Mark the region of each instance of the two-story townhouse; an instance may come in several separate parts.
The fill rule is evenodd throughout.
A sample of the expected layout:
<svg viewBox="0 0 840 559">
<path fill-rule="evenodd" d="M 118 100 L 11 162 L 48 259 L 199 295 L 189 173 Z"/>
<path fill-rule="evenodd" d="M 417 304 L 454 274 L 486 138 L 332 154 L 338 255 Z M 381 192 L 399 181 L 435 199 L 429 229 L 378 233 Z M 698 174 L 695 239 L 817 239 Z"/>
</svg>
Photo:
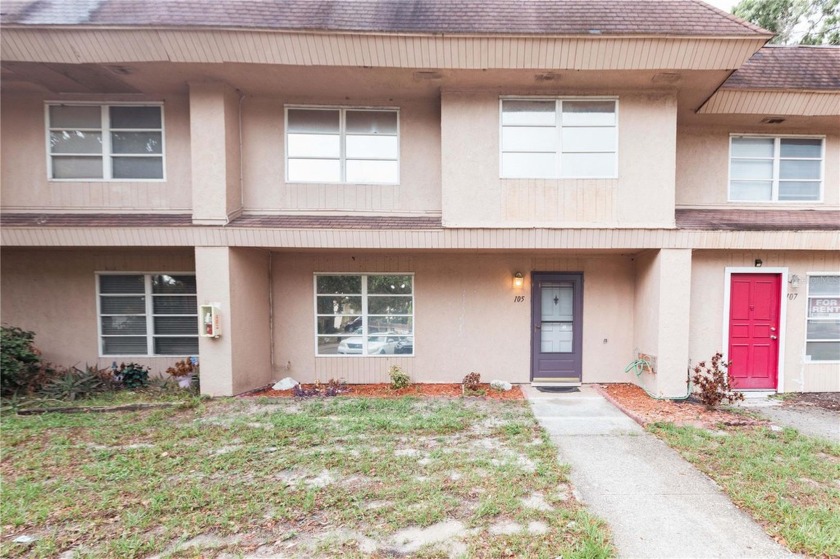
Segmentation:
<svg viewBox="0 0 840 559">
<path fill-rule="evenodd" d="M 385 381 L 389 365 L 399 365 L 420 382 L 457 382 L 469 371 L 512 382 L 554 385 L 636 381 L 659 395 L 684 394 L 688 363 L 726 352 L 740 388 L 779 391 L 840 391 L 840 49 L 813 47 L 766 47 L 770 33 L 696 0 L 586 1 L 582 0 L 354 2 L 193 0 L 177 1 L 4 2 L 2 18 L 2 239 L 2 321 L 35 331 L 46 359 L 61 363 L 139 361 L 159 370 L 189 354 L 200 356 L 203 392 L 215 395 L 242 393 L 288 375 L 302 381 L 340 377 L 352 383 Z M 207 337 L 203 304 L 218 309 L 220 336 Z M 653 366 L 636 380 L 624 367 L 642 354 Z"/>
</svg>

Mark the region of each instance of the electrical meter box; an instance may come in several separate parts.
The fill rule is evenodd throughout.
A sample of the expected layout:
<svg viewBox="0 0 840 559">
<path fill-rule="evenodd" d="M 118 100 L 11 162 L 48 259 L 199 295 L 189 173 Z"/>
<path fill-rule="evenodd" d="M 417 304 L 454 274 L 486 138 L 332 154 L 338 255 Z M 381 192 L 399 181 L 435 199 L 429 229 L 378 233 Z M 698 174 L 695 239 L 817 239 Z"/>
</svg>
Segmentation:
<svg viewBox="0 0 840 559">
<path fill-rule="evenodd" d="M 199 306 L 199 325 L 200 331 L 199 333 L 201 337 L 219 338 L 221 334 L 221 320 L 219 308 L 215 305 L 210 304 Z"/>
</svg>

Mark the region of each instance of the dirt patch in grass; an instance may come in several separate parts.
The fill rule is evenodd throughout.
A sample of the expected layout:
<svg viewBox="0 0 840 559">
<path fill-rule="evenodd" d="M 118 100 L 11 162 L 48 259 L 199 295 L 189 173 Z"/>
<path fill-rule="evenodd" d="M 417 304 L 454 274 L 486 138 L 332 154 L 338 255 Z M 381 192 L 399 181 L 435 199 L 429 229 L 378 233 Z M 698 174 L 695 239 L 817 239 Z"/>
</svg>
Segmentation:
<svg viewBox="0 0 840 559">
<path fill-rule="evenodd" d="M 215 557 L 354 558 L 408 555 L 415 557 L 582 557 L 604 559 L 614 554 L 606 527 L 573 498 L 566 467 L 557 462 L 557 453 L 525 402 L 469 398 L 235 398 L 206 401 L 189 410 L 162 409 L 116 414 L 56 414 L 3 417 L 0 498 L 0 557 L 153 557 Z M 30 543 L 14 542 L 25 535 Z"/>
<path fill-rule="evenodd" d="M 725 409 L 709 410 L 701 403 L 691 400 L 657 400 L 646 394 L 640 387 L 630 384 L 610 384 L 598 386 L 603 394 L 612 402 L 635 420 L 645 426 L 653 423 L 662 422 L 672 423 L 676 425 L 687 425 L 702 428 L 712 428 L 719 425 L 734 426 L 748 426 L 765 425 L 767 421 L 748 416 L 742 413 Z"/>
<path fill-rule="evenodd" d="M 464 396 L 461 384 L 455 383 L 427 384 L 414 384 L 402 389 L 393 389 L 386 383 L 378 384 L 354 384 L 348 385 L 348 391 L 340 395 L 346 397 L 394 398 L 406 396 L 433 397 L 459 397 Z M 470 398 L 483 398 L 495 400 L 523 400 L 524 396 L 519 386 L 515 386 L 509 391 L 498 391 L 490 388 L 490 384 L 481 384 L 479 390 L 465 395 Z M 283 391 L 270 389 L 247 394 L 246 397 L 274 397 L 283 398 L 294 397 L 294 390 Z M 304 384 L 303 389 L 310 389 L 314 385 Z"/>
<path fill-rule="evenodd" d="M 787 407 L 818 408 L 830 411 L 840 411 L 840 392 L 834 392 L 832 393 L 790 393 L 784 395 L 783 405 Z"/>
</svg>

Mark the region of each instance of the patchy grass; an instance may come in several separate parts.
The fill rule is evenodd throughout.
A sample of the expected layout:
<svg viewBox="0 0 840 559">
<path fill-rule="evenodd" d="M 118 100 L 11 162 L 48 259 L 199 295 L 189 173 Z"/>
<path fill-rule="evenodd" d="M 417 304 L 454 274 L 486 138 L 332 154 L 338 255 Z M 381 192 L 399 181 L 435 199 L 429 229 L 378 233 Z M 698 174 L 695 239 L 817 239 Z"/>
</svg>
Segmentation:
<svg viewBox="0 0 840 559">
<path fill-rule="evenodd" d="M 118 414 L 3 416 L 0 505 L 3 528 L 0 557 L 53 557 L 69 550 L 86 557 L 144 557 L 154 554 L 177 557 L 260 554 L 290 557 L 365 557 L 403 554 L 421 557 L 609 557 L 614 553 L 605 527 L 573 499 L 564 467 L 557 463 L 556 452 L 524 403 L 405 398 L 388 400 L 339 398 L 307 401 L 258 399 L 196 401 L 191 409 L 166 409 Z M 31 545 L 13 543 L 13 538 L 25 534 L 38 538 Z"/>
<path fill-rule="evenodd" d="M 725 427 L 718 431 L 676 426 L 670 423 L 658 423 L 650 426 L 650 430 L 676 449 L 685 458 L 716 481 L 736 504 L 748 511 L 763 524 L 767 532 L 784 543 L 793 551 L 815 556 L 840 557 L 840 445 L 804 436 L 789 428 L 778 433 L 763 427 L 741 429 Z"/>
</svg>

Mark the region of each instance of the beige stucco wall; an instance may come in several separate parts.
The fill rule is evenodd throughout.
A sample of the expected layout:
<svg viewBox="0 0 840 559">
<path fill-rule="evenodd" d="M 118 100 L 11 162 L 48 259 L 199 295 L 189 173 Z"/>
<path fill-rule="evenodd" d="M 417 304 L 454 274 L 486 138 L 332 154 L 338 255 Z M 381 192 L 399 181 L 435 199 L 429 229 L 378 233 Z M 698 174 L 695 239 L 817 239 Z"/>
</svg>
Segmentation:
<svg viewBox="0 0 840 559">
<path fill-rule="evenodd" d="M 440 170 L 441 153 L 440 138 L 440 109 L 436 99 L 355 99 L 348 101 L 341 97 L 309 96 L 305 98 L 249 97 L 242 101 L 242 122 L 244 190 L 244 211 L 256 213 L 286 213 L 319 211 L 345 214 L 354 213 L 439 214 L 441 209 Z M 398 107 L 400 132 L 400 185 L 327 184 L 285 183 L 284 108 L 285 104 L 355 107 Z"/>
<path fill-rule="evenodd" d="M 811 126 L 806 129 L 785 130 L 781 135 L 825 135 L 824 184 L 822 203 L 784 202 L 760 203 L 728 202 L 729 158 L 729 134 L 765 134 L 774 132 L 766 127 L 710 127 L 680 126 L 677 136 L 676 201 L 677 206 L 720 208 L 730 208 L 734 207 L 755 208 L 837 209 L 840 204 L 840 126 L 822 129 Z"/>
<path fill-rule="evenodd" d="M 35 345 L 42 349 L 44 359 L 64 366 L 94 364 L 104 367 L 115 361 L 134 361 L 151 366 L 154 372 L 162 372 L 175 361 L 184 357 L 160 357 L 152 358 L 107 356 L 98 358 L 96 284 L 95 272 L 108 271 L 147 272 L 190 272 L 194 270 L 193 252 L 189 249 L 115 250 L 3 249 L 0 255 L 2 259 L 2 273 L 0 277 L 0 319 L 4 325 L 12 325 L 36 332 Z"/>
<path fill-rule="evenodd" d="M 538 256 L 503 254 L 483 255 L 403 255 L 274 253 L 272 259 L 276 378 L 290 375 L 301 381 L 326 380 L 332 377 L 343 378 L 351 383 L 388 381 L 387 370 L 392 363 L 403 367 L 418 382 L 458 382 L 469 372 L 477 370 L 485 380 L 500 379 L 522 383 L 530 380 L 531 307 L 530 302 L 530 271 L 557 271 L 584 272 L 583 357 L 583 382 L 619 382 L 626 379 L 622 369 L 632 357 L 633 329 L 633 265 L 628 256 Z M 339 357 L 315 357 L 313 274 L 317 272 L 373 273 L 378 272 L 415 272 L 415 356 Z M 512 287 L 512 276 L 517 270 L 526 274 L 526 287 L 518 291 Z M 514 302 L 515 295 L 525 295 L 524 302 Z"/>
<path fill-rule="evenodd" d="M 265 385 L 271 380 L 270 350 L 269 253 L 258 249 L 240 249 L 224 247 L 196 247 L 195 252 L 196 273 L 198 278 L 198 305 L 209 304 L 217 306 L 220 312 L 222 333 L 218 338 L 199 337 L 199 349 L 202 363 L 201 374 L 201 392 L 212 396 L 236 394 Z"/>
<path fill-rule="evenodd" d="M 685 249 L 663 249 L 642 253 L 636 258 L 635 311 L 634 317 L 635 333 L 634 353 L 636 357 L 648 356 L 655 371 L 644 370 L 640 376 L 633 377 L 633 381 L 643 386 L 651 393 L 668 397 L 683 396 L 686 392 L 686 368 L 689 349 L 689 313 L 692 251 Z"/>
<path fill-rule="evenodd" d="M 0 175 L 3 211 L 74 211 L 143 212 L 167 210 L 189 213 L 192 201 L 190 174 L 190 133 L 188 100 L 186 96 L 168 95 L 164 97 L 87 96 L 75 100 L 110 102 L 117 101 L 140 102 L 163 102 L 164 111 L 165 159 L 165 181 L 52 181 L 47 179 L 47 151 L 45 125 L 45 101 L 73 100 L 55 96 L 45 97 L 34 94 L 22 95 L 4 93 L 0 113 L 0 143 Z"/>
<path fill-rule="evenodd" d="M 239 94 L 227 84 L 216 82 L 195 82 L 190 84 L 190 134 L 192 158 L 192 202 L 194 223 L 207 224 L 225 224 L 229 218 L 237 216 L 241 209 L 242 197 L 239 120 Z"/>
<path fill-rule="evenodd" d="M 473 92 L 443 91 L 441 100 L 443 219 L 446 226 L 509 227 L 585 227 L 604 226 L 627 227 L 673 227 L 676 130 L 676 101 L 673 96 L 662 93 L 619 95 L 618 115 L 618 179 L 499 179 L 499 92 Z"/>
<path fill-rule="evenodd" d="M 791 297 L 782 299 L 782 303 L 786 308 L 786 324 L 780 328 L 784 354 L 781 370 L 784 391 L 801 391 L 812 392 L 840 390 L 840 366 L 836 363 L 809 363 L 804 360 L 807 304 L 807 272 L 840 272 L 840 254 L 827 252 L 805 251 L 795 252 L 733 251 L 724 252 L 708 251 L 694 251 L 691 282 L 690 355 L 693 362 L 707 360 L 716 352 L 723 350 L 725 267 L 741 267 L 752 268 L 757 272 L 776 267 L 787 268 L 789 276 L 795 274 L 801 278 L 801 285 L 795 289 L 788 285 L 783 285 L 783 293 Z M 763 261 L 763 268 L 753 268 L 756 257 Z"/>
</svg>

